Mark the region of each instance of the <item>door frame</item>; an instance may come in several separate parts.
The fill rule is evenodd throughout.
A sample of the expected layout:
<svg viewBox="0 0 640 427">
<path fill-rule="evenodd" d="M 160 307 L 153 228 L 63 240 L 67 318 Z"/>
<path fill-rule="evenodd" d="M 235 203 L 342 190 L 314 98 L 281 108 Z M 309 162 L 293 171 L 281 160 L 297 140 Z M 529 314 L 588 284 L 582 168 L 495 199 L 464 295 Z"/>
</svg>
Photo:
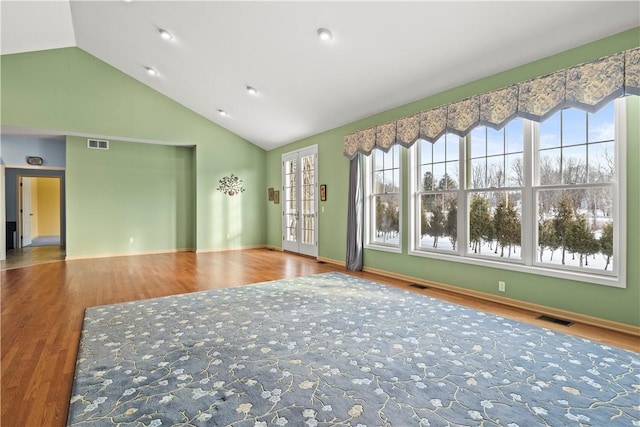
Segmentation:
<svg viewBox="0 0 640 427">
<path fill-rule="evenodd" d="M 16 244 L 16 249 L 23 248 L 22 230 L 23 224 L 21 209 L 22 203 L 22 190 L 20 185 L 23 178 L 29 178 L 33 179 L 44 178 L 50 178 L 57 179 L 60 197 L 59 206 L 60 230 L 60 246 L 65 247 L 66 238 L 64 225 L 65 217 L 63 214 L 64 199 L 65 197 L 63 185 L 63 176 L 58 175 L 36 174 L 31 174 L 27 172 L 16 174 L 16 230 L 18 233 Z"/>
<path fill-rule="evenodd" d="M 318 229 L 319 228 L 318 207 L 319 200 L 318 193 L 319 186 L 318 171 L 318 146 L 315 144 L 303 148 L 282 154 L 281 159 L 281 190 L 282 194 L 281 198 L 282 214 L 281 222 L 282 242 L 282 246 L 283 250 L 309 256 L 318 257 L 319 236 Z M 301 179 L 302 169 L 298 167 L 296 183 L 296 211 L 298 212 L 297 233 L 297 241 L 293 243 L 286 240 L 286 222 L 287 196 L 285 190 L 286 186 L 285 177 L 285 162 L 294 158 L 300 163 L 300 158 L 313 155 L 315 159 L 314 164 L 314 244 L 304 244 L 300 242 L 301 228 L 302 223 L 299 218 L 301 211 Z"/>
</svg>

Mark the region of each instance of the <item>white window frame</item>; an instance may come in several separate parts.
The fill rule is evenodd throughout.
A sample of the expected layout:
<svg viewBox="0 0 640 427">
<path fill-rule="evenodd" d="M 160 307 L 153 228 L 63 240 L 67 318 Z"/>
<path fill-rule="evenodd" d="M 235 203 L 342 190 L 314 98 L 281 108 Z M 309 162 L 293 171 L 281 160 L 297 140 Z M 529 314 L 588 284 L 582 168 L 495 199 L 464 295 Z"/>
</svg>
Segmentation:
<svg viewBox="0 0 640 427">
<path fill-rule="evenodd" d="M 398 195 L 399 220 L 398 227 L 398 243 L 385 243 L 373 240 L 371 237 L 374 231 L 375 224 L 372 223 L 373 213 L 372 209 L 375 210 L 375 206 L 373 206 L 373 199 L 380 194 L 372 192 L 373 182 L 373 177 L 372 164 L 375 153 L 365 156 L 364 174 L 364 187 L 365 191 L 364 204 L 365 211 L 364 220 L 364 248 L 396 253 L 402 253 L 403 206 L 402 197 L 403 192 L 402 185 L 403 178 L 402 155 L 402 147 L 398 146 L 398 166 L 399 170 Z"/>
<path fill-rule="evenodd" d="M 435 191 L 423 191 L 421 185 L 423 176 L 417 176 L 421 173 L 420 166 L 420 140 L 416 141 L 409 151 L 409 210 L 409 233 L 410 239 L 409 253 L 415 252 L 418 254 L 423 252 L 427 252 L 435 254 L 444 254 L 448 256 L 456 256 L 460 254 L 459 242 L 462 235 L 466 239 L 466 230 L 457 229 L 457 238 L 456 251 L 452 250 L 437 248 L 420 247 L 419 241 L 421 240 L 420 229 L 421 231 L 421 217 L 418 213 L 418 208 L 420 205 L 420 199 L 423 194 L 438 194 L 457 193 L 458 215 L 458 224 L 460 224 L 464 214 L 460 208 L 463 199 L 461 199 L 461 189 L 466 179 L 466 171 L 461 168 L 460 156 L 464 155 L 465 151 L 461 138 L 453 134 L 447 136 L 453 138 L 458 138 L 458 190 Z"/>
<path fill-rule="evenodd" d="M 417 247 L 420 217 L 417 211 L 420 184 L 417 142 L 409 151 L 409 242 L 409 255 L 514 271 L 621 288 L 626 288 L 626 187 L 627 171 L 626 156 L 627 134 L 627 118 L 626 97 L 615 100 L 614 120 L 615 136 L 616 177 L 613 185 L 614 197 L 613 211 L 615 255 L 613 259 L 613 272 L 603 272 L 557 266 L 553 264 L 537 262 L 537 242 L 538 224 L 535 214 L 537 203 L 533 168 L 538 166 L 535 159 L 539 124 L 524 119 L 523 140 L 524 185 L 522 199 L 526 205 L 522 211 L 522 250 L 521 259 L 510 260 L 470 253 L 468 241 L 468 194 L 475 191 L 460 184 L 458 203 L 458 242 L 456 251 L 431 250 Z M 467 168 L 466 137 L 460 144 L 459 171 L 461 184 L 467 183 Z M 498 191 L 507 191 L 509 187 L 494 189 Z"/>
</svg>

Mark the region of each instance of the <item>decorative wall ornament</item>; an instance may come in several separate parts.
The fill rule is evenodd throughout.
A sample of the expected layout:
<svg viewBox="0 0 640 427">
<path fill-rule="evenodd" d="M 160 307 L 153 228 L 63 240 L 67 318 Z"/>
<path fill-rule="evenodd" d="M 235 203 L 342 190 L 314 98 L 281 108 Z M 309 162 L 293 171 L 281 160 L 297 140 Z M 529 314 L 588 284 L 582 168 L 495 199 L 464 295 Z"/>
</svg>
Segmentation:
<svg viewBox="0 0 640 427">
<path fill-rule="evenodd" d="M 233 196 L 240 193 L 245 191 L 243 185 L 243 181 L 233 174 L 229 175 L 231 176 L 226 176 L 219 180 L 219 185 L 216 190 L 223 192 L 225 195 Z"/>
<path fill-rule="evenodd" d="M 627 95 L 640 95 L 640 46 L 632 49 L 568 68 L 492 91 L 440 106 L 389 122 L 351 133 L 344 137 L 344 155 L 352 160 L 359 154 L 369 155 L 375 147 L 387 152 L 393 144 L 399 144 L 408 148 L 420 138 L 433 143 L 448 131 L 464 138 L 476 126 L 485 125 L 498 130 L 514 118 L 520 117 L 536 121 L 542 121 L 564 107 L 578 108 L 593 113 L 615 98 Z"/>
</svg>

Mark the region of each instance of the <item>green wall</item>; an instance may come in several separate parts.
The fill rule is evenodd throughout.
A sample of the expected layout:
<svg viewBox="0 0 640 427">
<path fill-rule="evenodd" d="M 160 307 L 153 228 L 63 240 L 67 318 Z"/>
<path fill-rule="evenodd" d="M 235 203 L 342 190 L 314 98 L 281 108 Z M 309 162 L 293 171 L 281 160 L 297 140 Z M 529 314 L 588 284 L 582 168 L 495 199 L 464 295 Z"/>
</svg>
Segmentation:
<svg viewBox="0 0 640 427">
<path fill-rule="evenodd" d="M 67 220 L 70 225 L 67 234 L 67 258 L 115 255 L 131 252 L 166 251 L 195 247 L 194 148 L 115 141 L 110 141 L 109 150 L 88 149 L 86 138 L 67 137 L 67 199 Z"/>
<path fill-rule="evenodd" d="M 67 164 L 68 184 L 67 205 L 70 215 L 67 220 L 67 243 L 70 256 L 91 256 L 99 254 L 120 254 L 194 248 L 201 251 L 261 245 L 265 242 L 265 151 L 186 108 L 78 48 L 60 49 L 1 56 L 2 125 L 49 131 L 64 135 L 103 135 L 114 141 L 108 154 L 100 153 L 107 164 L 94 168 L 87 167 L 98 153 L 88 152 L 81 147 L 85 142 L 72 138 L 68 139 Z M 246 192 L 229 198 L 216 190 L 219 180 L 232 172 L 244 180 Z M 84 211 L 90 211 L 100 219 L 99 226 L 112 231 L 103 235 L 99 243 L 86 241 L 98 227 L 92 227 Z M 154 141 L 163 144 L 189 146 L 180 148 L 127 142 L 138 140 Z M 94 183 L 102 192 L 100 202 L 90 207 L 89 201 L 95 199 Z M 152 204 L 141 213 L 134 213 L 142 199 Z M 168 185 L 166 194 L 156 194 Z M 152 185 L 154 181 L 163 184 L 157 188 Z M 134 245 L 128 242 L 134 235 Z"/>
<path fill-rule="evenodd" d="M 637 220 L 640 216 L 640 147 L 640 99 L 631 96 L 628 100 L 627 194 L 627 287 L 622 289 L 500 269 L 431 259 L 407 255 L 408 247 L 407 231 L 408 217 L 407 209 L 403 210 L 403 254 L 397 254 L 365 249 L 363 264 L 367 267 L 438 282 L 464 288 L 619 322 L 640 326 L 640 224 Z M 319 183 L 328 185 L 328 200 L 320 203 L 324 210 L 319 212 L 319 257 L 343 262 L 345 258 L 348 173 L 349 161 L 342 155 L 343 137 L 348 133 L 471 96 L 519 82 L 640 45 L 640 27 L 521 67 L 497 74 L 418 101 L 285 146 L 267 153 L 267 186 L 279 187 L 280 183 L 280 158 L 283 153 L 314 144 L 319 146 Z M 280 220 L 280 205 L 269 205 L 267 213 L 267 243 L 275 247 L 281 247 Z M 497 293 L 497 280 L 507 281 L 507 293 Z M 408 201 L 405 173 L 403 201 Z M 408 171 L 405 154 L 403 169 Z"/>
</svg>

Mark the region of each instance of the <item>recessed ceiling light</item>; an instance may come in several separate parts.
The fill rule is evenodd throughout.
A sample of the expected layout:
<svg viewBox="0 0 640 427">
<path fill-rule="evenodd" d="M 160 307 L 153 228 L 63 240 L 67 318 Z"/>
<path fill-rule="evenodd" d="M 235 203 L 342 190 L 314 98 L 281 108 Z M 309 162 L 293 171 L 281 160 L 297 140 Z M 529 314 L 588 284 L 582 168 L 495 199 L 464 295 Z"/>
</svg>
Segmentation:
<svg viewBox="0 0 640 427">
<path fill-rule="evenodd" d="M 317 31 L 318 34 L 321 40 L 325 40 L 326 41 L 331 40 L 333 36 L 332 35 L 331 31 L 325 28 L 319 28 Z"/>
<path fill-rule="evenodd" d="M 246 89 L 248 93 L 252 95 L 256 95 L 258 92 L 254 87 L 250 86 L 246 86 Z"/>
<path fill-rule="evenodd" d="M 150 76 L 156 76 L 158 74 L 156 70 L 150 67 L 145 67 L 145 68 L 147 72 Z"/>
<path fill-rule="evenodd" d="M 228 116 L 228 114 L 225 110 L 221 109 L 218 109 L 219 114 L 224 117 Z"/>
<path fill-rule="evenodd" d="M 164 29 L 159 29 L 159 32 L 161 36 L 164 40 L 169 40 L 173 39 L 173 37 L 171 33 Z"/>
</svg>

